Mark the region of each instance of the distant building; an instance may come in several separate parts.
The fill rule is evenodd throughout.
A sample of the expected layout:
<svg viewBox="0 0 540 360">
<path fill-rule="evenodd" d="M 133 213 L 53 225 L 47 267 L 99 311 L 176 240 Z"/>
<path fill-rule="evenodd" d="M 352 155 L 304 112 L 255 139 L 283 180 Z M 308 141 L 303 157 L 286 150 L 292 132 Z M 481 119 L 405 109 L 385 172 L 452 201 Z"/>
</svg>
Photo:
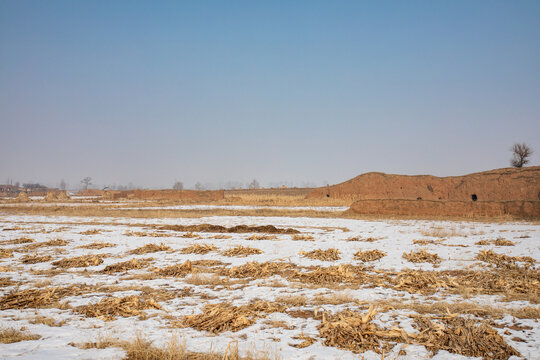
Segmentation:
<svg viewBox="0 0 540 360">
<path fill-rule="evenodd" d="M 19 187 L 12 185 L 0 185 L 0 197 L 16 197 L 22 191 Z"/>
</svg>

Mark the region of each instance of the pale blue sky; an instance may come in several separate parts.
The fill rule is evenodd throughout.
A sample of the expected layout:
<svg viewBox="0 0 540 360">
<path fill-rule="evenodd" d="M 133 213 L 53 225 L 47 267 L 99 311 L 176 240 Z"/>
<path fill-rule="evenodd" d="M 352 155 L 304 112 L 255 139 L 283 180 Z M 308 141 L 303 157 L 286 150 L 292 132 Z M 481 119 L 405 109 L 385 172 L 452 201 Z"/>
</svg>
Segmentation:
<svg viewBox="0 0 540 360">
<path fill-rule="evenodd" d="M 63 178 L 72 185 L 89 175 L 99 184 L 134 184 L 149 187 L 168 187 L 177 179 L 189 186 L 197 182 L 249 181 L 256 177 L 263 185 L 275 181 L 337 183 L 367 171 L 409 174 L 455 175 L 508 166 L 513 142 L 526 142 L 536 150 L 532 164 L 540 165 L 540 1 L 66 1 L 0 1 L 0 184 L 10 177 L 21 182 L 40 181 L 54 186 Z"/>
</svg>

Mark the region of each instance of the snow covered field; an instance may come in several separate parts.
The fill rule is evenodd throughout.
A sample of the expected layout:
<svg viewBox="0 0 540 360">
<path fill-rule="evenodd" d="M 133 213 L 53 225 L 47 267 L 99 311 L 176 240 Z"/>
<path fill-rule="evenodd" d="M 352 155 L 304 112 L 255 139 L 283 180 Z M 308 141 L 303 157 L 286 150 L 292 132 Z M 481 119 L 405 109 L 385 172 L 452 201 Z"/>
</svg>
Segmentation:
<svg viewBox="0 0 540 360">
<path fill-rule="evenodd" d="M 350 336 L 333 316 L 347 310 L 365 314 L 372 305 L 378 308 L 371 321 L 383 334 L 377 339 L 389 344 L 388 359 L 469 359 L 487 357 L 456 354 L 444 349 L 433 349 L 420 340 L 422 334 L 415 319 L 428 318 L 436 322 L 461 317 L 488 324 L 512 348 L 521 354 L 493 358 L 540 359 L 539 291 L 540 226 L 529 223 L 498 223 L 392 220 L 371 221 L 343 219 L 227 216 L 190 219 L 156 219 L 56 217 L 25 215 L 0 216 L 0 329 L 22 329 L 41 338 L 0 345 L 0 358 L 35 359 L 121 359 L 125 353 L 117 347 L 83 349 L 82 344 L 106 338 L 129 340 L 141 334 L 159 347 L 174 335 L 185 342 L 188 350 L 202 352 L 223 352 L 230 343 L 237 341 L 241 353 L 253 348 L 284 359 L 382 359 L 373 349 L 362 352 L 360 346 L 330 341 L 329 328 L 344 337 Z M 221 323 L 219 310 L 229 314 L 245 311 L 244 316 Z M 207 322 L 200 321 L 211 304 L 221 304 Z M 399 329 L 402 338 L 388 335 L 391 329 Z M 248 228 L 272 224 L 277 230 Z M 94 306 L 106 298 L 117 303 Z M 220 225 L 224 228 L 195 227 L 202 224 Z M 266 305 L 247 308 L 263 300 Z M 241 231 L 232 227 L 246 225 Z M 460 314 L 456 309 L 469 309 Z"/>
</svg>

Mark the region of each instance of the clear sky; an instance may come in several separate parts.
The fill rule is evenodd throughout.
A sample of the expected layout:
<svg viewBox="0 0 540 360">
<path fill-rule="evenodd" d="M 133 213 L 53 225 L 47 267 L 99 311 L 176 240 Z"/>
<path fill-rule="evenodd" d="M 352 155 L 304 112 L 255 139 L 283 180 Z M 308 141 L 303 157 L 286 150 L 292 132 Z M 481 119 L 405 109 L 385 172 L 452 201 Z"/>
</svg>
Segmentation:
<svg viewBox="0 0 540 360">
<path fill-rule="evenodd" d="M 337 183 L 367 171 L 407 174 L 457 175 L 509 166 L 511 144 L 525 141 L 536 151 L 530 165 L 540 165 L 540 1 L 432 1 L 52 1 L 0 0 L 0 184 L 9 177 L 19 182 L 37 181 L 56 186 L 63 177 L 72 186 L 88 175 L 97 184 L 134 184 L 147 187 L 170 187 L 176 179 L 187 185 L 258 179 L 262 185 L 282 181 L 297 183 Z"/>
</svg>

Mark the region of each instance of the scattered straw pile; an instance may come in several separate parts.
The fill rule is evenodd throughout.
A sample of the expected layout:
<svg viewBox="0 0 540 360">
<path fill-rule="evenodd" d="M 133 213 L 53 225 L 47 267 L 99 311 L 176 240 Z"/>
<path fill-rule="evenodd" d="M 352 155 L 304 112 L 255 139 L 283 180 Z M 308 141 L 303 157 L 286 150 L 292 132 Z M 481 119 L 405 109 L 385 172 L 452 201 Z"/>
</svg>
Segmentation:
<svg viewBox="0 0 540 360">
<path fill-rule="evenodd" d="M 445 350 L 449 352 L 471 357 L 481 357 L 486 360 L 490 359 L 505 360 L 512 356 L 521 356 L 521 354 L 507 344 L 497 331 L 485 323 L 479 323 L 475 320 L 449 315 L 436 322 L 426 317 L 415 317 L 415 325 L 421 334 L 418 339 L 421 345 L 424 345 L 433 355 L 440 350 Z"/>
<path fill-rule="evenodd" d="M 61 239 L 53 239 L 55 240 L 51 240 L 44 242 L 31 243 L 21 248 L 22 251 L 29 251 L 44 247 L 63 246 L 64 246 L 68 245 L 68 241 Z"/>
<path fill-rule="evenodd" d="M 99 303 L 80 306 L 75 311 L 88 317 L 94 317 L 109 321 L 114 320 L 118 316 L 124 317 L 137 316 L 144 316 L 145 314 L 140 310 L 153 309 L 162 309 L 162 307 L 151 298 L 145 300 L 138 296 L 134 295 L 120 298 L 114 297 L 109 297 L 102 299 Z"/>
<path fill-rule="evenodd" d="M 356 260 L 357 260 L 365 262 L 369 262 L 378 260 L 386 256 L 386 253 L 377 249 L 373 250 L 369 250 L 363 251 L 360 250 L 354 254 L 355 261 Z"/>
<path fill-rule="evenodd" d="M 372 321 L 377 313 L 377 307 L 370 307 L 367 313 L 362 314 L 357 312 L 345 311 L 329 317 L 328 319 L 323 314 L 322 323 L 318 326 L 319 332 L 321 337 L 325 338 L 324 345 L 336 347 L 358 353 L 362 353 L 371 350 L 379 353 L 386 353 L 390 351 L 394 345 L 389 342 L 408 342 L 409 336 L 405 331 L 399 329 L 385 330 L 376 325 Z"/>
<path fill-rule="evenodd" d="M 220 225 L 202 224 L 200 225 L 167 225 L 157 227 L 163 230 L 171 230 L 181 232 L 199 232 L 222 233 L 255 233 L 278 234 L 299 234 L 298 230 L 290 228 L 282 229 L 284 228 L 276 228 L 275 226 L 271 225 L 254 226 L 240 225 L 228 228 Z"/>
<path fill-rule="evenodd" d="M 232 257 L 245 257 L 251 255 L 262 254 L 263 252 L 262 250 L 250 247 L 245 247 L 241 245 L 237 246 L 224 251 L 221 253 L 223 256 Z"/>
<path fill-rule="evenodd" d="M 485 246 L 486 245 L 490 245 L 491 243 L 490 241 L 486 240 L 480 240 L 476 242 L 475 245 Z"/>
<path fill-rule="evenodd" d="M 515 244 L 515 243 L 509 240 L 502 238 L 498 238 L 494 240 L 493 241 L 492 243 L 496 246 L 514 246 Z"/>
<path fill-rule="evenodd" d="M 294 235 L 290 238 L 293 240 L 302 241 L 314 241 L 314 239 L 311 235 L 305 234 L 296 234 L 298 235 Z"/>
<path fill-rule="evenodd" d="M 341 258 L 339 249 L 331 248 L 326 250 L 319 249 L 308 252 L 301 251 L 299 255 L 306 257 L 310 259 L 313 259 L 325 261 L 335 261 L 340 259 Z"/>
<path fill-rule="evenodd" d="M 264 234 L 260 235 L 254 234 L 253 235 L 247 238 L 247 240 L 275 240 L 277 237 L 274 235 L 268 235 Z"/>
<path fill-rule="evenodd" d="M 84 255 L 82 256 L 74 257 L 70 258 L 66 258 L 53 262 L 52 265 L 63 268 L 84 267 L 101 265 L 100 264 L 104 262 L 102 256 L 94 255 Z"/>
<path fill-rule="evenodd" d="M 14 239 L 10 240 L 7 240 L 0 242 L 1 244 L 6 245 L 13 245 L 24 244 L 33 243 L 34 241 L 33 239 L 25 237 L 21 237 L 19 238 Z"/>
<path fill-rule="evenodd" d="M 373 242 L 379 240 L 378 238 L 369 237 L 367 238 L 363 238 L 359 236 L 355 236 L 357 237 L 351 237 L 346 240 L 349 241 L 354 241 L 369 242 Z"/>
<path fill-rule="evenodd" d="M 388 353 L 398 343 L 415 344 L 425 346 L 433 355 L 440 350 L 471 357 L 481 357 L 486 360 L 490 359 L 505 360 L 512 356 L 521 356 L 516 350 L 508 345 L 496 330 L 484 323 L 480 323 L 476 320 L 459 317 L 455 314 L 440 317 L 435 321 L 431 318 L 419 316 L 414 317 L 414 323 L 419 333 L 415 334 L 408 333 L 399 328 L 383 329 L 372 321 L 377 313 L 376 307 L 371 306 L 367 313 L 362 314 L 357 312 L 346 311 L 327 317 L 323 312 L 322 321 L 318 328 L 320 336 L 325 338 L 324 344 L 359 353 L 371 350 L 381 354 Z"/>
<path fill-rule="evenodd" d="M 283 305 L 265 301 L 258 301 L 247 305 L 239 306 L 233 306 L 228 303 L 222 303 L 206 305 L 203 310 L 203 314 L 183 316 L 182 324 L 187 327 L 191 327 L 200 331 L 207 331 L 216 334 L 226 331 L 230 331 L 235 332 L 250 326 L 259 318 L 265 317 L 268 314 L 274 312 L 282 312 L 287 308 Z"/>
<path fill-rule="evenodd" d="M 93 235 L 100 234 L 100 230 L 96 229 L 92 229 L 90 230 L 84 231 L 79 234 L 83 235 Z"/>
<path fill-rule="evenodd" d="M 28 202 L 31 200 L 26 192 L 20 192 L 18 196 L 17 197 L 17 202 Z"/>
<path fill-rule="evenodd" d="M 0 258 L 6 258 L 13 257 L 13 253 L 12 250 L 8 249 L 0 248 Z"/>
<path fill-rule="evenodd" d="M 430 263 L 435 264 L 440 262 L 441 260 L 439 256 L 437 254 L 431 253 L 423 249 L 421 249 L 416 252 L 412 251 L 409 253 L 403 253 L 402 257 L 410 262 L 417 263 Z"/>
<path fill-rule="evenodd" d="M 64 297 L 78 295 L 89 291 L 90 287 L 84 284 L 80 285 L 79 284 L 66 287 L 48 287 L 37 289 L 31 289 L 12 291 L 0 298 L 0 310 L 34 308 L 46 308 L 53 307 L 64 308 L 64 305 L 60 304 L 60 300 Z"/>
<path fill-rule="evenodd" d="M 11 328 L 7 328 L 9 329 L 4 329 L 0 330 L 0 343 L 9 344 L 18 342 L 23 341 L 28 341 L 40 339 L 41 337 L 40 335 L 32 334 L 15 329 Z"/>
<path fill-rule="evenodd" d="M 221 273 L 222 275 L 237 278 L 266 278 L 275 275 L 281 275 L 284 271 L 292 268 L 292 264 L 281 262 L 267 262 L 263 263 L 253 262 L 248 262 L 248 263 L 238 266 L 223 269 Z"/>
<path fill-rule="evenodd" d="M 182 277 L 194 272 L 196 270 L 195 269 L 192 264 L 188 259 L 187 261 L 182 264 L 180 264 L 172 265 L 162 269 L 156 269 L 155 272 L 160 275 L 163 276 Z"/>
<path fill-rule="evenodd" d="M 34 264 L 44 262 L 48 262 L 52 260 L 53 259 L 51 255 L 41 255 L 43 256 L 37 255 L 26 255 L 20 259 L 21 262 L 25 264 Z"/>
<path fill-rule="evenodd" d="M 394 285 L 394 289 L 407 291 L 411 293 L 433 294 L 440 289 L 457 288 L 459 285 L 453 277 L 439 273 L 440 272 L 426 271 L 406 270 L 401 272 L 394 278 L 390 279 L 390 283 Z"/>
<path fill-rule="evenodd" d="M 514 257 L 503 254 L 498 254 L 492 250 L 481 250 L 477 255 L 476 259 L 485 262 L 493 264 L 498 267 L 515 267 L 517 262 L 523 262 L 531 264 L 535 264 L 535 260 L 532 258 L 527 256 L 521 257 Z"/>
<path fill-rule="evenodd" d="M 102 271 L 106 273 L 118 272 L 122 272 L 134 269 L 141 269 L 147 267 L 150 263 L 148 259 L 132 259 L 127 261 L 114 264 L 106 266 Z"/>
<path fill-rule="evenodd" d="M 45 197 L 45 201 L 49 202 L 51 201 L 55 201 L 57 200 L 57 196 L 56 193 L 52 192 L 47 192 Z"/>
<path fill-rule="evenodd" d="M 161 243 L 160 245 L 154 244 L 147 244 L 143 246 L 130 251 L 129 250 L 129 254 L 135 254 L 139 255 L 149 253 L 151 253 L 163 251 L 168 251 L 172 250 L 170 247 L 165 245 L 166 244 Z"/>
<path fill-rule="evenodd" d="M 100 249 L 108 247 L 115 247 L 116 245 L 110 243 L 100 242 L 94 242 L 89 244 L 80 246 L 80 248 L 89 249 Z"/>
<path fill-rule="evenodd" d="M 58 200 L 68 200 L 72 199 L 68 196 L 66 191 L 59 191 L 61 192 L 57 193 L 57 196 L 56 196 Z"/>
<path fill-rule="evenodd" d="M 181 253 L 186 254 L 206 254 L 213 251 L 215 251 L 218 249 L 212 244 L 193 244 L 192 246 L 186 247 L 181 250 Z"/>
<path fill-rule="evenodd" d="M 291 277 L 305 283 L 317 284 L 342 283 L 353 282 L 357 277 L 359 268 L 351 265 L 344 265 L 340 264 L 339 266 L 321 267 L 316 268 L 314 271 L 308 272 L 301 272 L 297 271 Z"/>
</svg>

